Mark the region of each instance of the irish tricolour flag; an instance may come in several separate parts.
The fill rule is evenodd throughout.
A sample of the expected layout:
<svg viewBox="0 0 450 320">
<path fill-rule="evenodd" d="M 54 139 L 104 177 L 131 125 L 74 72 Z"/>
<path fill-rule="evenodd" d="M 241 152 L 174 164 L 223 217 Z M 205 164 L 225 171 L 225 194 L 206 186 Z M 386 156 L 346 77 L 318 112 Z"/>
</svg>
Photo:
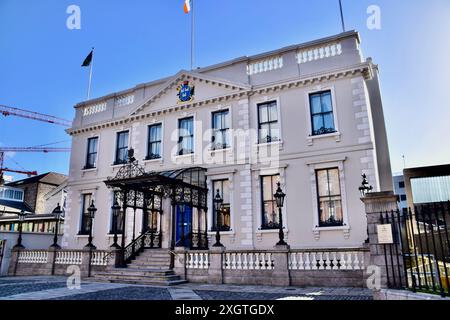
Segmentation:
<svg viewBox="0 0 450 320">
<path fill-rule="evenodd" d="M 185 0 L 184 5 L 184 11 L 187 15 L 191 10 L 191 0 Z"/>
</svg>

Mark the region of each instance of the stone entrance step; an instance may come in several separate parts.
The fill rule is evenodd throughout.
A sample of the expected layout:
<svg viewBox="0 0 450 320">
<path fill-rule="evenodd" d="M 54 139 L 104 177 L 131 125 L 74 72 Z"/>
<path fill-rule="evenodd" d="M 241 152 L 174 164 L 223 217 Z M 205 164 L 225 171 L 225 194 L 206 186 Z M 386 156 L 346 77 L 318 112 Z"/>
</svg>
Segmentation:
<svg viewBox="0 0 450 320">
<path fill-rule="evenodd" d="M 150 250 L 146 250 L 141 253 L 132 261 L 128 264 L 127 268 L 113 268 L 101 273 L 99 273 L 94 276 L 95 280 L 99 281 L 115 283 L 138 284 L 160 285 L 169 286 L 185 283 L 188 281 L 183 280 L 170 269 L 170 254 L 167 250 L 161 249 L 152 249 Z"/>
<path fill-rule="evenodd" d="M 105 272 L 96 274 L 94 277 L 96 280 L 114 283 L 146 284 L 161 285 L 170 286 L 185 283 L 188 281 L 183 280 L 171 270 L 155 269 L 136 269 L 131 267 L 129 268 L 114 268 Z"/>
<path fill-rule="evenodd" d="M 141 253 L 130 263 L 130 267 L 154 269 L 170 269 L 170 258 L 171 260 L 170 254 L 168 250 L 160 249 L 153 249 L 151 250 L 145 250 Z"/>
</svg>

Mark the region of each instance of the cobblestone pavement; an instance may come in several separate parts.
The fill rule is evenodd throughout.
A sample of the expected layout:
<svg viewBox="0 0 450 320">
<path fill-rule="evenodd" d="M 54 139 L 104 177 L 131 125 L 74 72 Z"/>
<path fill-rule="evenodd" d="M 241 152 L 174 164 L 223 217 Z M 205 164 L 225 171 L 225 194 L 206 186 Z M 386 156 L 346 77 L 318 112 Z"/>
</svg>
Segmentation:
<svg viewBox="0 0 450 320">
<path fill-rule="evenodd" d="M 309 295 L 299 295 L 295 294 L 293 295 L 277 293 L 244 292 L 237 292 L 215 291 L 202 291 L 194 291 L 204 300 L 312 300 L 372 300 L 372 298 L 368 296 L 358 296 L 338 295 L 334 296 L 326 295 L 313 296 Z"/>
<path fill-rule="evenodd" d="M 190 283 L 172 287 L 104 283 L 88 281 L 83 281 L 79 289 L 68 289 L 66 283 L 67 277 L 2 277 L 0 281 L 0 300 L 274 300 L 278 299 L 283 300 L 372 300 L 371 290 L 359 288 L 313 288 L 254 286 L 195 284 Z"/>
<path fill-rule="evenodd" d="M 57 298 L 52 300 L 173 300 L 168 290 L 164 288 L 149 287 L 127 286 L 129 287 L 118 288 L 94 292 L 83 294 L 77 294 L 69 296 Z"/>
<path fill-rule="evenodd" d="M 0 299 L 10 296 L 15 295 L 24 294 L 32 292 L 45 291 L 45 290 L 61 288 L 66 287 L 66 282 L 39 282 L 19 283 L 15 282 L 10 284 L 4 284 L 0 285 Z"/>
</svg>

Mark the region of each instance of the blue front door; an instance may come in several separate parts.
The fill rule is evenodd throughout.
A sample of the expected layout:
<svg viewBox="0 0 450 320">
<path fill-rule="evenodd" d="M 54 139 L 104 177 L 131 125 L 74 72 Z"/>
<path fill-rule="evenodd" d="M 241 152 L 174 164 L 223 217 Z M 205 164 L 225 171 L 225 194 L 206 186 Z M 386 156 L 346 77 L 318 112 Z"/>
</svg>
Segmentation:
<svg viewBox="0 0 450 320">
<path fill-rule="evenodd" d="M 190 247 L 190 237 L 192 217 L 192 207 L 186 206 L 185 205 L 184 220 L 179 206 L 177 204 L 176 209 L 176 227 L 177 225 L 176 232 L 176 242 L 179 246 L 182 239 L 183 229 L 184 227 L 184 246 L 186 247 Z"/>
</svg>

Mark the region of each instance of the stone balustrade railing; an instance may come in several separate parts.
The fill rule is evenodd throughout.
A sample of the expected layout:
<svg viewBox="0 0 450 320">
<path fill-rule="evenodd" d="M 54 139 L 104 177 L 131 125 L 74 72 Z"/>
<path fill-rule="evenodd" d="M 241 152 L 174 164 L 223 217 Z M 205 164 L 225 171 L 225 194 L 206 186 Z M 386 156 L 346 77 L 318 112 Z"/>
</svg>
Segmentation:
<svg viewBox="0 0 450 320">
<path fill-rule="evenodd" d="M 328 44 L 318 47 L 310 48 L 306 48 L 298 51 L 297 56 L 297 62 L 300 64 L 309 62 L 322 59 L 342 55 L 342 47 L 340 43 L 332 43 Z"/>
<path fill-rule="evenodd" d="M 83 116 L 88 116 L 99 113 L 105 111 L 107 107 L 107 103 L 105 102 L 100 102 L 95 104 L 94 104 L 84 107 L 83 112 Z"/>
<path fill-rule="evenodd" d="M 247 73 L 248 75 L 252 75 L 260 73 L 274 70 L 279 69 L 283 67 L 283 57 L 279 56 L 274 56 L 276 57 L 270 57 L 266 59 L 261 60 L 254 62 L 249 63 L 247 66 Z"/>
<path fill-rule="evenodd" d="M 92 251 L 91 261 L 91 265 L 96 266 L 107 266 L 111 258 L 111 255 L 109 251 L 105 251 L 95 250 L 97 251 Z"/>
<path fill-rule="evenodd" d="M 68 250 L 60 250 L 62 251 L 57 251 L 55 255 L 55 264 L 70 265 L 81 265 L 82 263 L 82 251 Z"/>
<path fill-rule="evenodd" d="M 126 95 L 120 96 L 115 99 L 115 105 L 119 107 L 122 106 L 130 105 L 130 104 L 134 103 L 135 96 L 133 95 L 135 94 L 130 94 Z"/>
<path fill-rule="evenodd" d="M 266 250 L 228 250 L 224 248 L 212 248 L 208 250 L 180 250 L 172 252 L 174 259 L 174 271 L 192 282 L 224 283 L 295 285 L 324 285 L 332 279 L 338 279 L 334 283 L 350 286 L 361 285 L 362 275 L 368 261 L 368 248 L 330 249 L 316 249 L 294 250 L 287 248 L 282 248 Z M 13 275 L 35 275 L 42 274 L 63 275 L 67 274 L 67 266 L 78 265 L 83 276 L 91 277 L 92 272 L 104 272 L 120 263 L 121 259 L 117 251 L 99 250 L 28 250 L 13 250 L 13 255 L 9 273 Z M 311 273 L 315 275 L 310 277 Z"/>
<path fill-rule="evenodd" d="M 225 252 L 223 262 L 223 269 L 240 270 L 274 270 L 274 261 L 272 257 L 272 253 L 264 251 L 234 251 L 232 252 Z"/>
<path fill-rule="evenodd" d="M 101 101 L 85 106 L 83 109 L 83 116 L 88 116 L 92 115 L 106 111 L 107 107 L 107 102 L 105 101 Z M 124 94 L 126 95 L 119 96 L 114 99 L 114 104 L 116 107 L 120 107 L 129 105 L 134 103 L 135 99 L 135 95 L 133 94 Z"/>
<path fill-rule="evenodd" d="M 47 263 L 48 259 L 48 251 L 44 250 L 23 250 L 19 252 L 18 259 L 18 263 L 29 264 L 43 264 Z"/>
<path fill-rule="evenodd" d="M 215 247 L 208 251 L 182 250 L 174 251 L 174 271 L 190 282 L 214 283 L 280 285 L 285 286 L 295 285 L 300 286 L 360 286 L 364 285 L 364 273 L 366 269 L 366 265 L 369 261 L 369 252 L 367 247 L 338 249 L 309 249 L 301 250 L 282 247 L 266 250 L 229 250 L 223 247 Z"/>
<path fill-rule="evenodd" d="M 292 270 L 361 270 L 365 269 L 364 252 L 360 250 L 318 250 L 316 251 L 293 251 L 289 253 L 289 269 Z"/>
<path fill-rule="evenodd" d="M 208 269 L 209 267 L 209 254 L 206 250 L 205 252 L 201 251 L 196 251 L 194 252 L 188 252 L 186 256 L 186 268 L 189 269 Z"/>
<path fill-rule="evenodd" d="M 358 249 L 333 249 L 311 250 L 290 250 L 288 253 L 288 264 L 289 270 L 307 270 L 311 271 L 332 270 L 364 270 L 366 262 L 365 257 L 366 250 L 357 248 Z M 222 267 L 225 270 L 274 270 L 275 266 L 274 251 L 258 250 L 237 250 L 235 251 L 227 251 L 223 252 Z M 208 251 L 188 251 L 186 254 L 186 269 L 208 269 L 210 257 Z"/>
<path fill-rule="evenodd" d="M 91 276 L 91 272 L 96 272 L 105 270 L 110 265 L 116 265 L 118 257 L 115 251 L 103 250 L 79 250 L 61 249 L 39 250 L 17 249 L 12 249 L 12 256 L 9 268 L 9 274 L 14 275 L 47 275 L 52 274 L 65 275 L 69 266 L 79 266 L 82 276 Z"/>
</svg>

